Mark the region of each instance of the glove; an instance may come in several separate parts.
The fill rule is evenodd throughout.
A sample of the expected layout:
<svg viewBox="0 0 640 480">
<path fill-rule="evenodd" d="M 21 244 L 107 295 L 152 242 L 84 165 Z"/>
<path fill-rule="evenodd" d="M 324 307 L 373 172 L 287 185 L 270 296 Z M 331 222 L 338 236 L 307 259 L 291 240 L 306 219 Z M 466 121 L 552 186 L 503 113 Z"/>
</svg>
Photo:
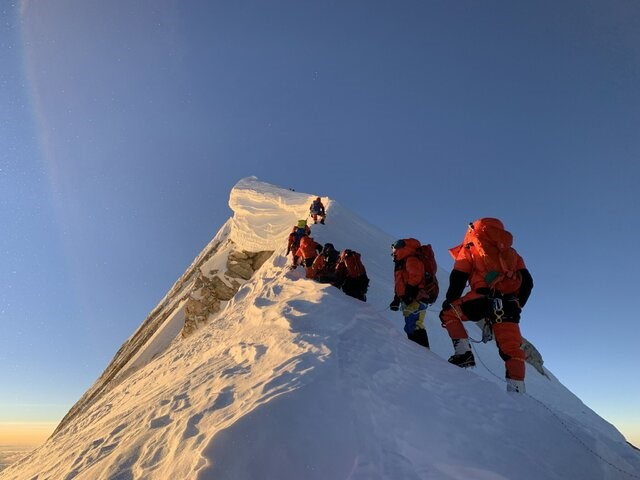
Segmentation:
<svg viewBox="0 0 640 480">
<path fill-rule="evenodd" d="M 399 310 L 400 302 L 400 298 L 397 296 L 395 296 L 393 300 L 389 305 L 390 310 L 393 311 L 397 311 Z"/>
</svg>

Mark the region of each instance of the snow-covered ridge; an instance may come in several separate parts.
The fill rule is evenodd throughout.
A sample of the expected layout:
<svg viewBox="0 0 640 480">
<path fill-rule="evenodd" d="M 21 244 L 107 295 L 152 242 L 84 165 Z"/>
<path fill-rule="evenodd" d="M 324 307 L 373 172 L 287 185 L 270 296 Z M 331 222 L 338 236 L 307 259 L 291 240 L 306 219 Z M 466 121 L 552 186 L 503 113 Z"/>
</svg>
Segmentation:
<svg viewBox="0 0 640 480">
<path fill-rule="evenodd" d="M 426 320 L 432 347 L 429 351 L 405 339 L 401 315 L 387 310 L 392 290 L 393 267 L 389 255 L 390 236 L 335 202 L 323 197 L 328 208 L 327 226 L 312 225 L 312 234 L 320 243 L 331 241 L 340 249 L 353 248 L 361 252 L 371 280 L 368 303 L 356 301 L 334 288 L 305 279 L 302 271 L 286 269 L 286 235 L 296 219 L 305 218 L 312 195 L 296 193 L 249 178 L 240 181 L 229 196 L 234 215 L 156 309 L 157 318 L 145 321 L 160 324 L 150 336 L 144 323 L 123 347 L 130 353 L 136 341 L 146 339 L 134 354 L 125 359 L 122 348 L 116 356 L 123 368 L 110 383 L 91 387 L 101 393 L 77 404 L 74 414 L 52 439 L 24 460 L 0 473 L 0 479 L 256 479 L 427 479 L 612 480 L 635 478 L 640 470 L 640 454 L 627 445 L 620 433 L 571 394 L 548 370 L 545 377 L 527 365 L 527 396 L 511 396 L 504 391 L 503 363 L 493 342 L 474 346 L 478 367 L 465 371 L 446 363 L 452 345 L 432 310 Z M 232 244 L 236 249 L 274 249 L 268 260 L 207 323 L 189 337 L 177 339 L 156 351 L 150 347 L 167 323 L 179 319 L 180 295 L 191 288 L 194 277 L 224 266 Z M 467 326 L 476 339 L 480 333 L 474 325 Z M 440 271 L 439 278 L 445 288 L 447 275 Z"/>
<path fill-rule="evenodd" d="M 229 200 L 229 205 L 233 212 L 231 233 L 230 238 L 240 249 L 253 252 L 268 250 L 275 250 L 281 248 L 293 225 L 300 219 L 307 219 L 309 215 L 309 207 L 311 203 L 317 196 L 283 189 L 274 189 L 273 186 L 259 181 L 254 176 L 240 180 L 232 189 Z M 325 197 L 322 201 L 329 210 L 331 202 Z"/>
<path fill-rule="evenodd" d="M 149 314 L 138 329 L 125 341 L 105 370 L 97 380 L 68 412 L 57 427 L 54 436 L 67 425 L 80 413 L 87 408 L 117 384 L 133 363 L 148 351 L 149 344 L 153 342 L 158 332 L 168 327 L 176 338 L 182 326 L 172 328 L 168 325 L 175 317 L 180 315 L 180 308 L 192 289 L 194 280 L 201 265 L 228 235 L 229 227 L 227 222 L 174 284 L 167 294 Z M 166 338 L 161 347 L 165 347 L 171 342 L 172 338 Z"/>
<path fill-rule="evenodd" d="M 185 321 L 185 304 L 193 293 L 197 279 L 208 274 L 215 269 L 222 272 L 232 250 L 255 252 L 281 249 L 292 225 L 299 219 L 307 219 L 310 202 L 317 196 L 272 187 L 252 176 L 239 181 L 230 192 L 229 205 L 234 214 L 174 284 L 167 294 L 150 313 L 138 329 L 125 341 L 100 377 L 71 409 L 56 429 L 56 433 L 69 423 L 78 412 L 86 408 L 120 382 L 122 378 L 163 352 L 181 332 Z M 231 287 L 235 287 L 223 274 L 216 275 Z"/>
</svg>

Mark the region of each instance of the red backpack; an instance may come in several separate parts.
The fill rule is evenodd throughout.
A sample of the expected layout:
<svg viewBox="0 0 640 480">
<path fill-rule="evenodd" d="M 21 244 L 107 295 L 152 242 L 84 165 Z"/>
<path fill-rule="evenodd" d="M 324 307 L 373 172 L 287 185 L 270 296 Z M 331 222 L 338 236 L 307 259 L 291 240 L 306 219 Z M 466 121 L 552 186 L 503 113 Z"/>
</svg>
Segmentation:
<svg viewBox="0 0 640 480">
<path fill-rule="evenodd" d="M 415 256 L 423 262 L 425 272 L 424 276 L 425 290 L 429 297 L 425 301 L 428 303 L 434 303 L 439 295 L 439 284 L 436 275 L 437 269 L 437 265 L 432 248 L 430 244 L 428 244 L 419 246 L 416 250 Z"/>
<path fill-rule="evenodd" d="M 366 276 L 366 271 L 364 266 L 361 260 L 360 254 L 354 251 L 348 249 L 343 251 L 340 258 L 339 263 L 343 263 L 346 269 L 347 276 L 351 278 L 357 278 L 364 274 Z"/>
<path fill-rule="evenodd" d="M 489 287 L 503 293 L 513 293 L 518 291 L 523 279 L 518 271 L 519 254 L 512 247 L 513 236 L 502 227 L 502 222 L 496 219 L 488 218 L 483 218 L 470 225 L 469 239 L 473 244 L 474 255 L 480 259 L 485 281 Z"/>
</svg>

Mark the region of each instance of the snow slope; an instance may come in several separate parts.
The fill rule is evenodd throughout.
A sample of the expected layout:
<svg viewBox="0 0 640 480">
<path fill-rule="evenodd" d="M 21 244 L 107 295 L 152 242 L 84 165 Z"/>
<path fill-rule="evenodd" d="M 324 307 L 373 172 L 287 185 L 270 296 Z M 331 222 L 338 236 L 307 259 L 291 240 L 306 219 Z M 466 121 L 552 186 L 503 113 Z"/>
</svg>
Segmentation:
<svg viewBox="0 0 640 480">
<path fill-rule="evenodd" d="M 301 270 L 287 270 L 286 237 L 294 221 L 305 217 L 313 195 L 292 192 L 247 177 L 234 186 L 229 202 L 235 214 L 214 239 L 217 246 L 229 242 L 247 251 L 276 250 L 272 256 L 208 324 L 186 339 L 179 338 L 177 327 L 184 318 L 178 288 L 164 300 L 162 321 L 125 357 L 107 383 L 97 383 L 91 390 L 99 393 L 86 397 L 52 438 L 24 460 L 0 473 L 0 479 L 451 479 L 501 480 L 506 479 L 640 479 L 640 454 L 627 445 L 622 435 L 559 383 L 549 371 L 545 377 L 527 365 L 527 396 L 505 393 L 502 364 L 493 342 L 474 346 L 479 365 L 473 370 L 462 370 L 445 362 L 453 348 L 434 311 L 429 313 L 427 326 L 432 346 L 431 352 L 405 339 L 402 316 L 386 309 L 392 295 L 391 237 L 330 199 L 324 199 L 328 214 L 327 225 L 312 225 L 312 236 L 321 243 L 332 241 L 338 249 L 353 248 L 362 253 L 371 281 L 368 303 L 358 302 L 334 288 L 305 279 Z M 221 249 L 207 262 L 219 263 L 228 250 Z M 447 287 L 447 272 L 439 272 L 443 291 Z M 468 326 L 473 338 L 481 336 L 475 325 Z M 524 312 L 523 331 L 530 320 Z"/>
</svg>

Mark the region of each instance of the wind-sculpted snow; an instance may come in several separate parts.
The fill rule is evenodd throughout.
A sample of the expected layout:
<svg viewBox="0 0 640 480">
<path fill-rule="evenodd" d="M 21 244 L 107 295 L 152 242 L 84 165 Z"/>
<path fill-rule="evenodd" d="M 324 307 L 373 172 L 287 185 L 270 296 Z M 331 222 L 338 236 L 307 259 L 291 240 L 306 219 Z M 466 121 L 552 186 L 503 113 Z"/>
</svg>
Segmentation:
<svg viewBox="0 0 640 480">
<path fill-rule="evenodd" d="M 235 214 L 232 219 L 233 225 L 230 238 L 241 250 L 254 251 L 273 250 L 281 248 L 293 225 L 300 219 L 307 219 L 309 215 L 309 206 L 316 196 L 283 189 L 276 189 L 252 177 L 240 181 L 235 185 L 230 194 L 229 205 Z"/>
<path fill-rule="evenodd" d="M 0 479 L 271 479 L 288 480 L 363 479 L 612 480 L 640 477 L 640 454 L 625 443 L 623 436 L 583 404 L 548 372 L 545 377 L 527 364 L 527 395 L 506 394 L 503 377 L 503 364 L 493 342 L 474 347 L 478 366 L 467 371 L 446 363 L 452 346 L 434 311 L 430 310 L 426 321 L 432 347 L 429 351 L 405 339 L 401 314 L 387 311 L 392 292 L 391 237 L 329 199 L 327 225 L 312 225 L 312 234 L 317 240 L 360 251 L 372 281 L 367 304 L 346 296 L 335 288 L 305 279 L 302 269 L 288 270 L 285 254 L 287 231 L 298 218 L 304 218 L 313 195 L 293 192 L 249 179 L 240 181 L 229 197 L 234 214 L 228 235 L 244 249 L 275 249 L 275 253 L 238 291 L 219 314 L 190 337 L 170 344 L 152 360 L 146 350 L 130 360 L 138 365 L 108 391 L 81 406 L 65 428 L 26 459 L 0 473 Z M 467 326 L 476 339 L 481 335 L 474 325 Z M 446 288 L 446 272 L 438 276 Z"/>
</svg>

